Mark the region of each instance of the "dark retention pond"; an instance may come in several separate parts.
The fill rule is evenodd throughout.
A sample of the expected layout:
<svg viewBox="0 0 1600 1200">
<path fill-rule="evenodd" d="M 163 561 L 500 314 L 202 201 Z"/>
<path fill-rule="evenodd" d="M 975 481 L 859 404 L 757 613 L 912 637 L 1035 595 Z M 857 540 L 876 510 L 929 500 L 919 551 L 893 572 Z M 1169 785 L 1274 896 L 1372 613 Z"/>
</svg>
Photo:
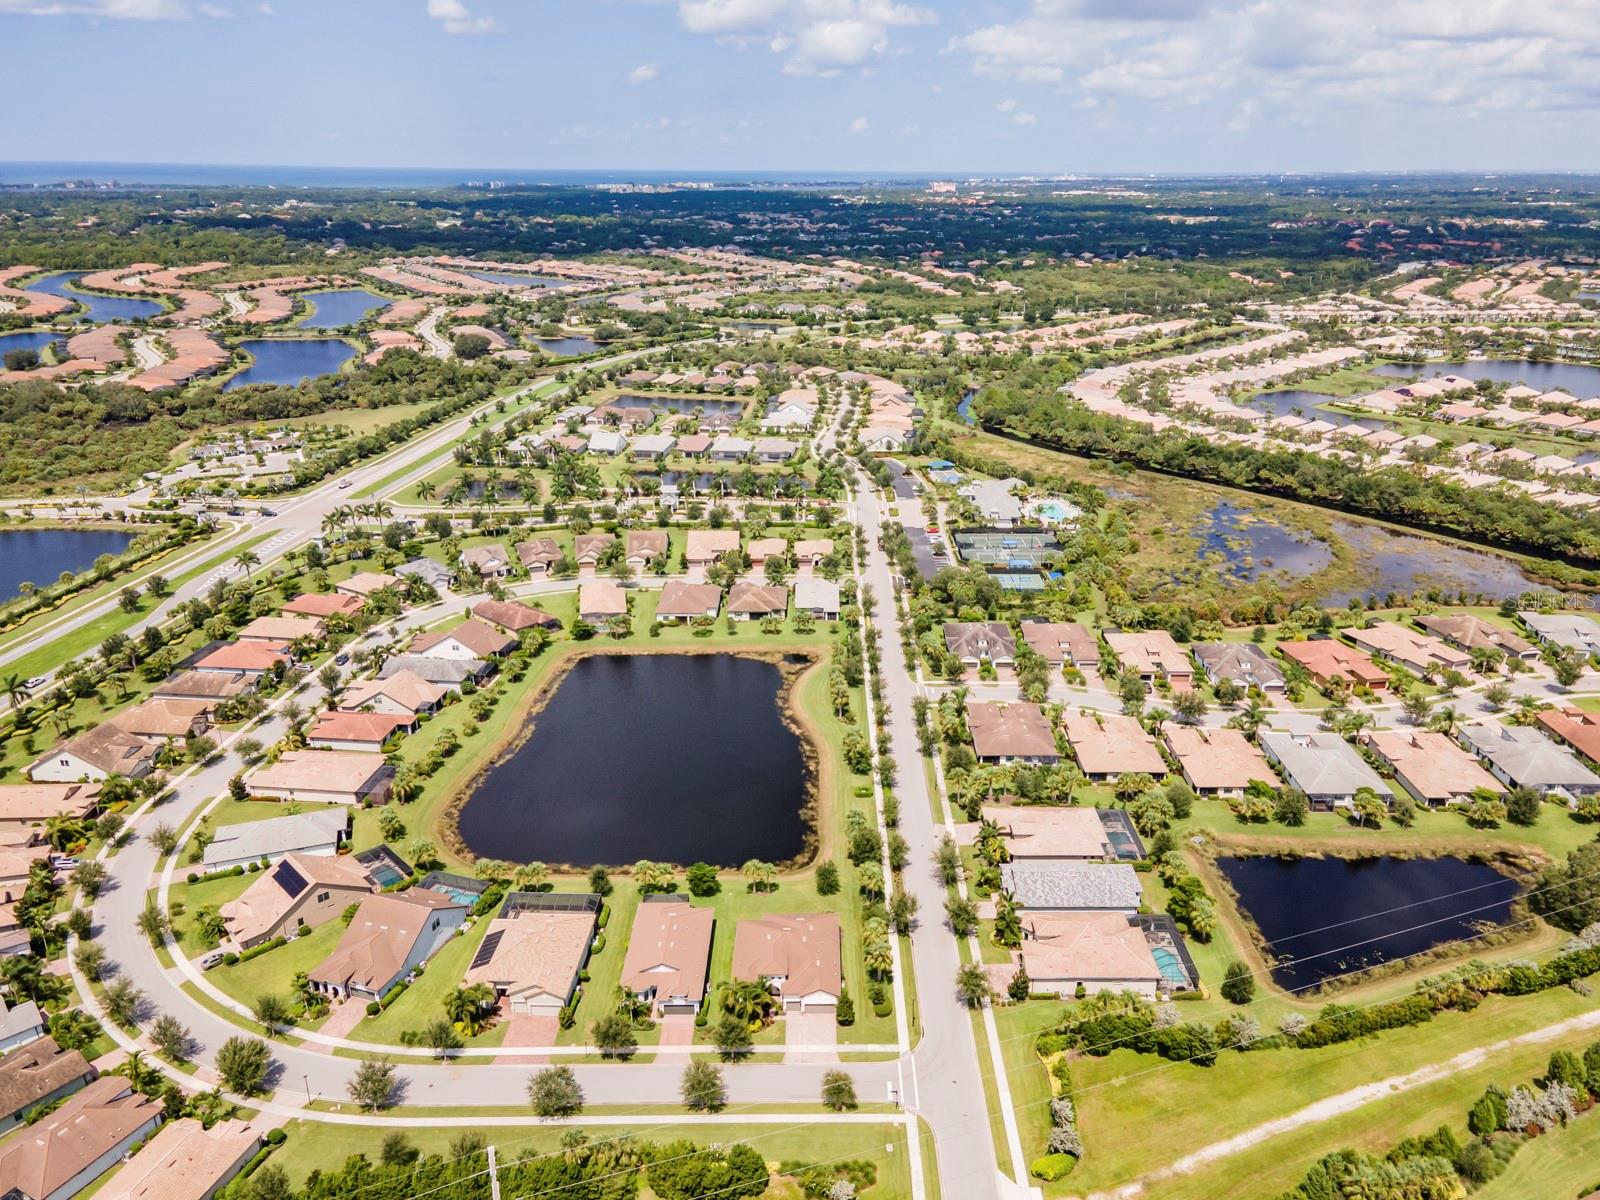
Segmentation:
<svg viewBox="0 0 1600 1200">
<path fill-rule="evenodd" d="M 1485 379 L 1514 384 L 1519 383 L 1541 390 L 1565 390 L 1580 398 L 1600 397 L 1600 367 L 1574 364 L 1511 360 L 1471 360 L 1464 362 L 1431 362 L 1425 365 L 1397 364 L 1382 364 L 1369 368 L 1372 374 L 1390 378 L 1428 378 L 1451 374 L 1474 380 Z"/>
<path fill-rule="evenodd" d="M 241 341 L 238 346 L 252 356 L 251 364 L 227 381 L 222 388 L 226 391 L 252 384 L 295 385 L 319 375 L 335 372 L 355 354 L 354 347 L 344 340 L 336 338 L 311 338 L 307 339 L 257 339 Z"/>
<path fill-rule="evenodd" d="M 32 582 L 42 587 L 54 583 L 64 570 L 75 573 L 88 569 L 101 554 L 117 555 L 126 550 L 137 534 L 129 531 L 50 528 L 46 529 L 0 529 L 0 603 L 18 596 L 22 582 Z"/>
<path fill-rule="evenodd" d="M 807 766 L 798 735 L 786 724 L 779 707 L 784 680 L 776 662 L 721 654 L 594 654 L 578 659 L 534 718 L 530 735 L 488 769 L 458 815 L 458 828 L 464 844 L 476 854 L 506 859 L 580 865 L 620 865 L 645 860 L 737 866 L 752 858 L 777 863 L 798 857 L 806 847 Z"/>
<path fill-rule="evenodd" d="M 69 315 L 76 321 L 103 322 L 153 317 L 165 311 L 161 304 L 153 300 L 130 297 L 101 295 L 79 290 L 72 285 L 87 272 L 57 272 L 25 286 L 25 290 L 49 294 L 69 299 L 84 307 Z"/>
<path fill-rule="evenodd" d="M 599 349 L 599 343 L 588 337 L 571 335 L 552 338 L 540 337 L 534 339 L 536 345 L 544 353 L 557 357 L 567 357 L 592 353 Z"/>
<path fill-rule="evenodd" d="M 1295 992 L 1315 987 L 1330 978 L 1421 953 L 1447 942 L 1474 936 L 1482 925 L 1506 922 L 1520 885 L 1486 864 L 1453 857 L 1405 859 L 1388 856 L 1360 858 L 1221 857 L 1217 864 L 1238 896 L 1240 907 L 1255 923 L 1278 964 L 1271 973 L 1276 984 Z"/>
</svg>

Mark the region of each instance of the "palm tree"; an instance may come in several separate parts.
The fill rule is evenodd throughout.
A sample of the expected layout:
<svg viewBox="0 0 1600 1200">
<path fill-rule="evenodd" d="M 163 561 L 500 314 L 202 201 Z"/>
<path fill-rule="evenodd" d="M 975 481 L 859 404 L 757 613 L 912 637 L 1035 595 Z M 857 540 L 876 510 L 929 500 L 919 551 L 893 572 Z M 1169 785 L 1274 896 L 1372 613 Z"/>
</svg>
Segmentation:
<svg viewBox="0 0 1600 1200">
<path fill-rule="evenodd" d="M 1429 729 L 1448 735 L 1453 733 L 1461 715 L 1454 706 L 1444 705 L 1433 711 L 1429 719 Z"/>
<path fill-rule="evenodd" d="M 740 980 L 735 979 L 721 984 L 721 1005 L 724 1011 L 751 1024 L 763 1023 L 776 1005 L 776 1001 L 770 989 L 764 982 Z"/>
<path fill-rule="evenodd" d="M 248 579 L 251 575 L 254 567 L 260 565 L 260 557 L 250 550 L 245 550 L 234 557 L 233 564 L 243 569 Z"/>
<path fill-rule="evenodd" d="M 773 864 L 761 860 L 751 859 L 745 863 L 741 869 L 748 882 L 748 889 L 752 891 L 763 892 L 776 888 L 777 872 Z"/>
<path fill-rule="evenodd" d="M 470 986 L 457 988 L 447 996 L 444 1002 L 447 1015 L 455 1026 L 468 1036 L 474 1036 L 482 1030 L 485 1014 L 496 998 L 495 990 L 487 983 L 478 983 Z"/>
<path fill-rule="evenodd" d="M 3 689 L 10 706 L 14 709 L 19 708 L 32 694 L 25 679 L 20 675 L 13 673 L 0 680 L 0 689 Z"/>
<path fill-rule="evenodd" d="M 416 489 L 416 493 L 419 499 L 426 503 L 431 503 L 437 495 L 437 488 L 432 482 L 425 481 L 417 485 Z"/>
<path fill-rule="evenodd" d="M 517 889 L 523 891 L 536 891 L 548 880 L 549 868 L 542 862 L 534 861 L 517 866 L 512 873 L 512 880 Z"/>
</svg>

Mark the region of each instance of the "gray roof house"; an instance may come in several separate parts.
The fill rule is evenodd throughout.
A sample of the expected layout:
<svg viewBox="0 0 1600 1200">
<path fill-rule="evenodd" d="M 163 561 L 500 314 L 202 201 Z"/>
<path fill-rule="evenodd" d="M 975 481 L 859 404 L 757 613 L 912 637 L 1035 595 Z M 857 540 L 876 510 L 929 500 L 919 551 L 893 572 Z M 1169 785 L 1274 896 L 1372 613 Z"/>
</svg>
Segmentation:
<svg viewBox="0 0 1600 1200">
<path fill-rule="evenodd" d="M 493 671 L 492 665 L 481 659 L 450 659 L 416 655 L 390 655 L 378 673 L 378 679 L 387 679 L 408 670 L 430 683 L 458 689 L 465 679 L 481 680 Z"/>
<path fill-rule="evenodd" d="M 1208 679 L 1214 684 L 1228 678 L 1243 688 L 1257 687 L 1264 692 L 1282 692 L 1285 686 L 1285 672 L 1258 646 L 1253 643 L 1204 642 L 1193 645 L 1193 651 Z"/>
<path fill-rule="evenodd" d="M 1009 626 L 1003 622 L 947 622 L 943 628 L 945 642 L 948 652 L 965 663 L 976 665 L 984 658 L 998 665 L 1011 665 L 1015 660 L 1017 647 L 1015 638 Z"/>
<path fill-rule="evenodd" d="M 310 810 L 286 816 L 219 827 L 205 851 L 203 865 L 208 870 L 218 870 L 265 859 L 276 863 L 286 853 L 299 853 L 325 856 L 335 854 L 349 832 L 351 815 L 349 810 L 342 805 Z"/>
<path fill-rule="evenodd" d="M 448 588 L 454 577 L 452 572 L 443 564 L 432 560 L 419 558 L 400 565 L 393 569 L 393 574 L 406 578 L 420 578 L 442 593 Z"/>
<path fill-rule="evenodd" d="M 1392 789 L 1340 735 L 1328 731 L 1304 734 L 1271 731 L 1260 734 L 1259 743 L 1268 760 L 1281 766 L 1289 783 L 1303 791 L 1314 809 L 1351 804 L 1358 789 L 1369 788 L 1387 803 L 1392 797 Z"/>
<path fill-rule="evenodd" d="M 1543 614 L 1531 611 L 1520 611 L 1517 615 L 1536 640 L 1547 645 L 1578 650 L 1585 654 L 1600 654 L 1600 625 L 1585 615 L 1570 613 Z"/>
<path fill-rule="evenodd" d="M 1505 725 L 1495 721 L 1481 721 L 1460 726 L 1458 735 L 1464 746 L 1484 760 L 1491 774 L 1510 786 L 1524 785 L 1544 791 L 1561 791 L 1574 796 L 1600 793 L 1600 779 L 1570 752 L 1554 743 L 1533 727 Z"/>
<path fill-rule="evenodd" d="M 1006 863 L 1001 867 L 1002 887 L 1023 909 L 1070 911 L 1111 911 L 1135 913 L 1141 905 L 1142 890 L 1133 866 L 1092 862 L 1035 860 Z"/>
</svg>

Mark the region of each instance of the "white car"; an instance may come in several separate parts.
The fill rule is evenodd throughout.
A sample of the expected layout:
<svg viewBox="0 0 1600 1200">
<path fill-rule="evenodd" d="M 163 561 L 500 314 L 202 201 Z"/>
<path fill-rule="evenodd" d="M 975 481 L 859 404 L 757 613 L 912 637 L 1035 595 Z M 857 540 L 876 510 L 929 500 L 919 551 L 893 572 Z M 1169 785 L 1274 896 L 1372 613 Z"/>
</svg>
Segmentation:
<svg viewBox="0 0 1600 1200">
<path fill-rule="evenodd" d="M 221 964 L 224 960 L 224 952 L 220 950 L 213 950 L 202 956 L 198 961 L 201 971 L 208 971 Z"/>
</svg>

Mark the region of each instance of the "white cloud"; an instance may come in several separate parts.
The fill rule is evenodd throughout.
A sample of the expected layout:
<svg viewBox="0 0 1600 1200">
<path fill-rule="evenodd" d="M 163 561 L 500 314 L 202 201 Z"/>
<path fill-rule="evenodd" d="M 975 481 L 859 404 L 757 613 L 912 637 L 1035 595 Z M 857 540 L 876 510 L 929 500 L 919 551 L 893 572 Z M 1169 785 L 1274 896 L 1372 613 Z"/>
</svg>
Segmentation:
<svg viewBox="0 0 1600 1200">
<path fill-rule="evenodd" d="M 454 35 L 481 35 L 499 32 L 499 26 L 492 17 L 473 16 L 462 0 L 427 0 L 427 15 L 440 22 L 444 32 Z"/>
<path fill-rule="evenodd" d="M 850 124 L 848 128 L 848 133 L 852 135 L 862 135 L 867 133 L 870 128 L 870 123 L 868 118 L 863 115 L 855 118 Z"/>
<path fill-rule="evenodd" d="M 634 68 L 627 74 L 627 81 L 633 85 L 639 85 L 653 81 L 658 78 L 659 72 L 656 63 L 645 63 Z"/>
<path fill-rule="evenodd" d="M 1255 123 L 1265 112 L 1295 120 L 1343 117 L 1351 107 L 1389 107 L 1408 117 L 1423 111 L 1567 110 L 1600 106 L 1600 27 L 1593 0 L 1349 0 L 1335 5 L 1301 0 L 1028 0 L 1022 12 L 952 40 L 948 49 L 966 53 L 976 74 L 1028 83 L 1058 85 L 1081 101 L 1099 98 L 1164 106 L 1226 102 L 1236 129 Z"/>
<path fill-rule="evenodd" d="M 741 45 L 765 45 L 772 53 L 786 57 L 783 70 L 790 74 L 835 74 L 844 69 L 865 68 L 891 51 L 891 30 L 934 23 L 938 16 L 931 10 L 892 0 L 678 0 L 679 19 L 687 30 Z"/>
<path fill-rule="evenodd" d="M 180 0 L 0 0 L 0 15 L 69 16 L 78 15 L 110 19 L 143 20 L 162 20 L 185 19 L 191 16 L 187 4 Z"/>
<path fill-rule="evenodd" d="M 232 12 L 223 6 L 211 3 L 202 3 L 197 7 L 201 15 L 214 19 L 227 19 L 232 17 Z"/>
<path fill-rule="evenodd" d="M 998 103 L 996 107 L 999 112 L 1006 113 L 1014 111 L 1017 107 L 1017 101 L 1013 98 L 1007 98 Z"/>
<path fill-rule="evenodd" d="M 1021 126 L 1031 126 L 1037 123 L 1037 118 L 1035 114 L 1023 111 L 1025 112 L 1016 112 L 1011 115 L 1011 119 L 1014 124 Z"/>
</svg>

